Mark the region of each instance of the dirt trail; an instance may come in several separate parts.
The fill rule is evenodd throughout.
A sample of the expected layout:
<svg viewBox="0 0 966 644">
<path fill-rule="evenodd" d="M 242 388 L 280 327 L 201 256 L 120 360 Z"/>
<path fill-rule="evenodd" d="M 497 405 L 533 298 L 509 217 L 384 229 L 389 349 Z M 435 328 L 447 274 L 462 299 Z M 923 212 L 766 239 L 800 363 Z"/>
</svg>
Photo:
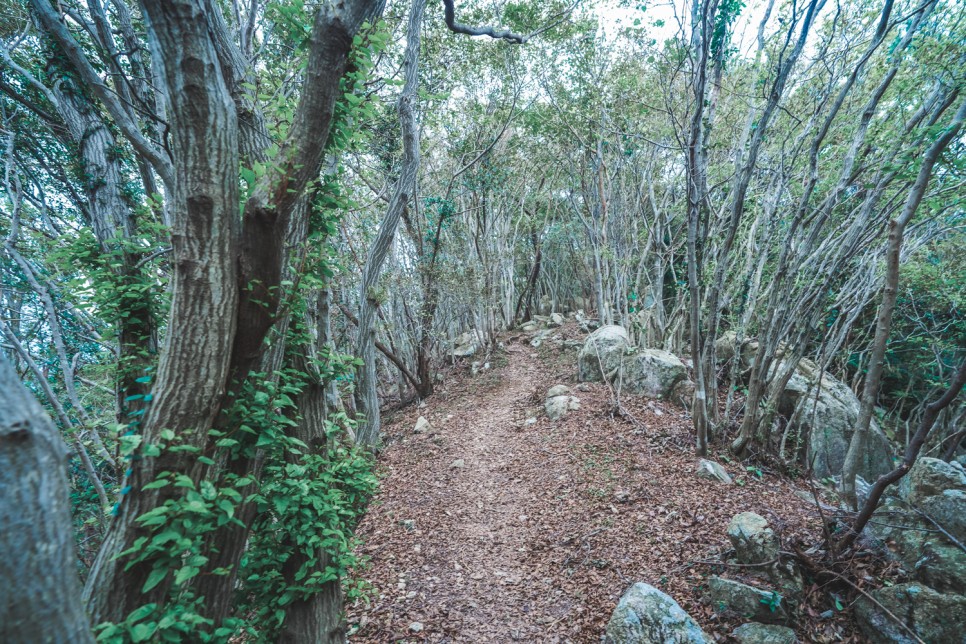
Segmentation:
<svg viewBox="0 0 966 644">
<path fill-rule="evenodd" d="M 503 641 L 511 638 L 531 641 L 541 633 L 530 602 L 516 590 L 522 582 L 534 583 L 524 556 L 532 546 L 529 526 L 538 494 L 520 467 L 542 467 L 539 458 L 519 428 L 533 406 L 534 379 L 542 379 L 542 364 L 520 346 L 507 354 L 510 363 L 492 378 L 499 381 L 459 396 L 458 404 L 445 406 L 446 414 L 431 414 L 433 431 L 413 438 L 418 450 L 431 452 L 420 459 L 419 469 L 406 472 L 406 464 L 392 464 L 390 477 L 406 480 L 405 499 L 390 493 L 379 508 L 379 515 L 391 510 L 396 524 L 382 528 L 403 534 L 408 547 L 388 562 L 397 577 L 394 605 L 385 607 L 394 615 L 400 612 L 408 616 L 404 631 L 388 634 L 394 638 L 417 634 L 409 627 L 419 621 L 428 636 L 432 626 L 442 626 L 460 641 Z M 381 559 L 379 552 L 372 552 L 373 559 Z"/>
<path fill-rule="evenodd" d="M 360 601 L 349 607 L 350 642 L 597 642 L 617 598 L 633 580 L 660 584 L 700 620 L 703 607 L 694 593 L 696 573 L 686 565 L 690 558 L 719 548 L 730 514 L 746 509 L 788 513 L 797 501 L 780 481 L 734 488 L 723 494 L 694 479 L 686 421 L 680 409 L 644 400 L 626 402 L 636 416 L 634 422 L 610 416 L 609 393 L 602 385 L 580 385 L 581 409 L 552 424 L 541 411 L 546 388 L 560 382 L 575 388 L 575 355 L 547 345 L 538 353 L 526 343 L 510 344 L 501 366 L 477 376 L 453 377 L 423 409 L 408 408 L 386 422 L 387 447 L 380 459 L 383 477 L 380 492 L 358 530 L 363 542 L 359 552 L 371 562 L 361 576 L 372 584 L 370 605 Z M 414 434 L 411 428 L 422 414 L 434 428 L 426 434 Z M 524 426 L 525 419 L 537 417 L 537 423 Z"/>
</svg>

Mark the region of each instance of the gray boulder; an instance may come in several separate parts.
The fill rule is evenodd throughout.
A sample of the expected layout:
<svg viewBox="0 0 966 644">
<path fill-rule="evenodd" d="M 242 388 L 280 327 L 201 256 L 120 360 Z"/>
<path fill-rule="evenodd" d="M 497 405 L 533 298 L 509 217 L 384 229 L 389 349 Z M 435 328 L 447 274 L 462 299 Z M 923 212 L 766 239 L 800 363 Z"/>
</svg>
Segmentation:
<svg viewBox="0 0 966 644">
<path fill-rule="evenodd" d="M 899 563 L 918 580 L 941 592 L 966 593 L 966 553 L 936 530 L 933 524 L 899 500 L 890 497 L 879 507 L 864 532 L 870 546 L 878 548 Z"/>
<path fill-rule="evenodd" d="M 755 513 L 745 512 L 734 516 L 728 526 L 727 535 L 735 550 L 737 559 L 741 563 L 756 566 L 748 569 L 748 573 L 766 580 L 769 585 L 775 587 L 785 599 L 785 604 L 796 604 L 804 586 L 800 572 L 792 561 L 780 559 L 780 541 L 763 517 Z M 770 562 L 767 566 L 759 565 Z"/>
<path fill-rule="evenodd" d="M 733 612 L 745 618 L 766 623 L 786 623 L 789 619 L 789 615 L 784 597 L 776 591 L 761 589 L 739 582 L 714 576 L 709 580 L 708 597 L 714 609 L 723 612 Z"/>
<path fill-rule="evenodd" d="M 622 596 L 606 628 L 604 639 L 605 644 L 709 644 L 714 642 L 679 605 L 674 599 L 654 587 L 644 583 L 636 583 Z"/>
<path fill-rule="evenodd" d="M 589 335 L 578 356 L 578 379 L 582 382 L 618 382 L 625 392 L 653 397 L 667 398 L 678 383 L 686 378 L 686 368 L 679 358 L 668 352 L 658 349 L 638 349 L 631 346 L 625 328 L 614 325 L 609 325 L 600 328 Z"/>
<path fill-rule="evenodd" d="M 758 564 L 774 560 L 778 558 L 780 547 L 779 540 L 764 518 L 756 513 L 746 512 L 735 515 L 730 522 L 727 531 L 727 535 L 735 550 L 739 562 L 745 564 Z"/>
<path fill-rule="evenodd" d="M 778 413 L 792 421 L 792 429 L 807 437 L 805 463 L 812 466 L 815 478 L 824 478 L 840 474 L 859 413 L 860 401 L 853 391 L 843 382 L 824 372 L 813 361 L 801 359 L 778 400 Z M 892 469 L 891 448 L 887 437 L 873 419 L 870 429 L 868 441 L 858 473 L 871 482 Z M 715 344 L 716 357 L 723 363 L 738 359 L 740 371 L 747 372 L 751 367 L 759 349 L 759 343 L 753 339 L 744 341 L 737 346 L 735 334 L 730 332 L 723 335 Z M 786 365 L 779 350 L 778 363 L 773 369 L 772 374 L 783 372 Z"/>
<path fill-rule="evenodd" d="M 966 553 L 960 548 L 950 543 L 942 537 L 935 537 L 923 541 L 919 549 L 920 555 L 914 565 L 916 577 L 937 591 L 958 593 L 966 596 Z"/>
<path fill-rule="evenodd" d="M 922 640 L 928 644 L 966 644 L 966 597 L 956 594 L 942 594 L 920 583 L 905 583 L 873 590 L 870 594 L 879 604 L 899 619 Z M 915 641 L 905 629 L 873 602 L 861 596 L 855 604 L 855 615 L 859 627 L 870 640 L 877 643 L 911 644 Z"/>
<path fill-rule="evenodd" d="M 546 329 L 540 331 L 536 333 L 529 343 L 533 348 L 538 348 L 552 335 L 552 331 Z"/>
<path fill-rule="evenodd" d="M 622 327 L 615 325 L 607 325 L 593 331 L 587 338 L 578 356 L 578 380 L 582 382 L 604 382 L 604 376 L 618 370 L 622 362 L 624 354 L 630 347 L 630 343 L 626 330 Z"/>
<path fill-rule="evenodd" d="M 934 521 L 961 543 L 966 541 L 966 491 L 958 490 L 946 490 L 942 494 L 929 497 L 919 502 L 919 507 Z"/>
<path fill-rule="evenodd" d="M 419 416 L 412 432 L 417 434 L 422 433 L 426 433 L 433 428 L 430 424 L 427 419 L 423 416 Z"/>
<path fill-rule="evenodd" d="M 795 418 L 795 427 L 808 438 L 806 457 L 813 466 L 813 475 L 819 479 L 840 474 L 842 469 L 860 409 L 860 401 L 853 391 L 843 382 L 820 370 L 811 361 L 803 360 L 790 380 L 779 402 L 779 412 L 790 419 L 801 401 L 801 410 Z M 875 480 L 892 469 L 891 448 L 887 438 L 873 419 L 871 424 L 866 447 L 858 473 L 867 480 Z"/>
<path fill-rule="evenodd" d="M 939 459 L 927 457 L 919 457 L 907 477 L 907 483 L 902 488 L 903 496 L 912 503 L 918 503 L 931 496 L 941 495 L 945 492 L 951 490 L 966 491 L 966 469 L 959 463 L 954 461 L 948 463 Z"/>
<path fill-rule="evenodd" d="M 686 379 L 687 372 L 683 362 L 676 356 L 664 350 L 647 348 L 639 349 L 624 358 L 622 377 L 622 389 L 633 394 L 637 394 L 655 398 L 669 398 L 677 383 Z"/>
<path fill-rule="evenodd" d="M 732 484 L 732 479 L 723 466 L 716 462 L 704 459 L 700 459 L 695 473 L 697 477 L 728 484 Z"/>
<path fill-rule="evenodd" d="M 920 457 L 916 462 L 907 477 L 908 481 L 900 488 L 902 495 L 908 503 L 924 512 L 960 542 L 966 541 L 966 469 L 957 462 L 946 462 L 936 458 Z"/>
<path fill-rule="evenodd" d="M 899 498 L 888 498 L 876 511 L 865 532 L 873 545 L 881 547 L 918 580 L 938 591 L 966 594 L 966 553 L 945 534 L 937 529 L 933 521 L 942 527 L 944 531 L 962 543 L 966 538 L 966 470 L 958 463 L 947 463 L 936 458 L 920 457 L 899 486 Z"/>
<path fill-rule="evenodd" d="M 576 410 L 580 408 L 579 398 L 567 395 L 561 395 L 548 398 L 545 402 L 545 410 L 547 415 L 551 421 L 556 421 L 566 415 L 568 411 Z"/>
<path fill-rule="evenodd" d="M 451 357 L 453 361 L 462 358 L 466 358 L 472 356 L 481 348 L 482 344 L 481 336 L 475 329 L 464 333 L 459 336 L 453 341 L 454 347 L 451 353 Z"/>
<path fill-rule="evenodd" d="M 575 313 L 575 319 L 581 331 L 589 333 L 602 327 L 599 321 L 585 314 L 582 308 Z"/>
<path fill-rule="evenodd" d="M 797 644 L 798 640 L 793 629 L 783 626 L 752 622 L 742 625 L 733 631 L 732 636 L 741 644 Z"/>
<path fill-rule="evenodd" d="M 570 394 L 570 389 L 565 385 L 561 384 L 557 384 L 550 388 L 547 392 L 545 398 L 551 398 Z"/>
<path fill-rule="evenodd" d="M 673 403 L 687 410 L 692 409 L 695 390 L 695 383 L 685 378 L 679 381 L 671 390 L 667 398 Z"/>
</svg>

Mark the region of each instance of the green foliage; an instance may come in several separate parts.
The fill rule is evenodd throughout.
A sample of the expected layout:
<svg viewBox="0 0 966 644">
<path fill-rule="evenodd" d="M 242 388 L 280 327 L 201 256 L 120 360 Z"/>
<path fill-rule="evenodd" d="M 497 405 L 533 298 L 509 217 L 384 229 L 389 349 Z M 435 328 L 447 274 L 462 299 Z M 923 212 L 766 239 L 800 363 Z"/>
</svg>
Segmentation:
<svg viewBox="0 0 966 644">
<path fill-rule="evenodd" d="M 314 348 L 314 335 L 305 322 L 306 307 L 339 268 L 329 242 L 344 212 L 357 206 L 341 187 L 341 170 L 323 176 L 312 185 L 308 243 L 299 265 L 290 267 L 294 279 L 281 282 L 281 305 L 290 315 L 285 341 L 285 365 L 275 373 L 251 373 L 240 383 L 232 404 L 222 411 L 217 430 L 211 428 L 205 453 L 186 445 L 170 430 L 161 431 L 159 442 L 143 445 L 135 417 L 121 440 L 130 461 L 176 453 L 193 458 L 205 475 L 197 480 L 180 471 L 163 471 L 142 490 L 158 490 L 162 503 L 136 519 L 146 532 L 124 554 L 127 569 L 139 564 L 151 567 L 141 591 L 156 597 L 161 590 L 166 600 L 146 603 L 119 623 L 98 625 L 100 642 L 181 641 L 224 642 L 243 633 L 246 640 L 273 641 L 291 602 L 306 599 L 343 579 L 359 563 L 353 554 L 352 532 L 376 486 L 370 455 L 341 439 L 353 422 L 342 413 L 329 417 L 310 444 L 301 424 L 319 422 L 301 417 L 300 402 L 308 388 L 327 382 L 349 380 L 358 361 L 324 347 Z M 356 123 L 369 117 L 373 104 L 364 93 L 374 57 L 389 40 L 383 24 L 357 35 L 349 73 L 343 78 L 344 99 L 338 103 L 328 144 L 329 154 L 337 154 L 358 140 Z M 197 579 L 200 574 L 236 575 L 240 583 L 233 617 L 217 627 L 204 614 L 204 597 L 198 596 Z M 238 570 L 208 567 L 212 537 L 225 526 L 246 527 L 238 518 L 243 512 L 252 516 L 247 548 Z M 283 138 L 293 112 L 290 98 L 256 85 L 246 85 L 251 100 L 262 104 L 275 123 L 275 134 Z M 296 36 L 305 20 L 303 3 L 273 3 L 267 11 Z M 240 168 L 240 178 L 249 194 L 274 161 Z M 257 461 L 264 463 L 257 477 L 232 474 L 232 463 Z M 151 394 L 130 397 L 147 403 Z M 349 585 L 350 594 L 360 592 L 359 585 Z"/>
<path fill-rule="evenodd" d="M 781 605 L 782 600 L 782 596 L 778 593 L 774 591 L 771 591 L 768 596 L 760 599 L 760 602 L 768 607 L 771 612 L 776 612 Z"/>
<path fill-rule="evenodd" d="M 351 534 L 376 485 L 370 457 L 362 451 L 337 441 L 335 437 L 342 431 L 339 425 L 350 422 L 343 416 L 338 422 L 327 421 L 328 448 L 322 453 L 307 453 L 293 446 L 289 451 L 289 462 L 278 462 L 266 467 L 258 494 L 253 495 L 252 500 L 259 508 L 249 547 L 243 560 L 241 576 L 244 583 L 242 613 L 252 614 L 251 632 L 261 634 L 272 633 L 283 624 L 286 605 L 323 591 L 326 584 L 338 583 L 358 562 L 353 553 Z"/>
<path fill-rule="evenodd" d="M 966 292 L 962 286 L 966 281 L 966 242 L 961 235 L 953 235 L 939 240 L 921 249 L 902 264 L 891 337 L 887 350 L 879 404 L 895 413 L 899 419 L 905 419 L 918 404 L 934 395 L 936 390 L 944 388 L 951 372 L 963 357 L 966 344 Z M 857 325 L 861 331 L 853 344 L 860 347 L 870 341 L 874 328 L 876 309 L 870 306 Z M 849 356 L 848 367 L 852 370 L 865 368 L 863 353 L 855 352 Z M 890 424 L 885 424 L 886 432 L 891 431 Z"/>
<path fill-rule="evenodd" d="M 141 446 L 139 439 L 128 442 L 130 451 L 144 457 L 160 457 L 163 452 L 192 454 L 202 467 L 259 455 L 266 463 L 260 479 L 233 474 L 227 469 L 215 471 L 198 483 L 183 473 L 164 470 L 142 490 L 162 490 L 163 502 L 136 519 L 147 533 L 123 553 L 127 570 L 138 564 L 150 564 L 151 570 L 141 590 L 165 589 L 167 600 L 143 605 L 120 623 L 98 625 L 98 640 L 107 642 L 182 641 L 188 635 L 194 641 L 222 642 L 242 631 L 259 640 L 269 640 L 285 619 L 285 605 L 321 591 L 326 583 L 337 581 L 358 562 L 352 553 L 351 534 L 377 484 L 369 455 L 339 441 L 338 436 L 351 421 L 343 415 L 327 419 L 322 447 L 311 448 L 291 431 L 299 422 L 296 400 L 308 384 L 308 374 L 288 368 L 267 379 L 266 374 L 251 374 L 229 413 L 237 432 L 209 431 L 216 450 L 205 456 L 180 441 L 173 431 L 163 430 L 158 443 Z M 248 548 L 238 576 L 242 583 L 236 616 L 216 629 L 201 611 L 204 597 L 199 597 L 192 583 L 210 561 L 206 549 L 213 532 L 230 523 L 244 527 L 237 517 L 245 505 L 256 509 Z M 233 571 L 218 567 L 206 574 L 227 575 Z M 288 575 L 286 566 L 300 565 Z"/>
<path fill-rule="evenodd" d="M 710 45 L 711 57 L 717 59 L 725 56 L 732 27 L 745 5 L 744 0 L 722 0 L 714 17 L 714 23 Z"/>
<path fill-rule="evenodd" d="M 104 340 L 118 340 L 122 328 L 136 333 L 123 339 L 129 349 L 115 367 L 115 381 L 121 383 L 132 380 L 141 375 L 145 364 L 153 363 L 155 356 L 149 352 L 149 338 L 145 337 L 146 330 L 157 328 L 159 320 L 164 319 L 168 303 L 164 274 L 150 269 L 163 259 L 163 254 L 154 254 L 147 250 L 157 245 L 157 240 L 167 238 L 168 230 L 144 217 L 139 223 L 140 232 L 130 237 L 117 237 L 100 245 L 89 228 L 83 228 L 63 246 L 50 250 L 48 260 L 56 270 L 73 276 L 65 286 L 86 307 L 96 311 L 107 323 Z"/>
</svg>

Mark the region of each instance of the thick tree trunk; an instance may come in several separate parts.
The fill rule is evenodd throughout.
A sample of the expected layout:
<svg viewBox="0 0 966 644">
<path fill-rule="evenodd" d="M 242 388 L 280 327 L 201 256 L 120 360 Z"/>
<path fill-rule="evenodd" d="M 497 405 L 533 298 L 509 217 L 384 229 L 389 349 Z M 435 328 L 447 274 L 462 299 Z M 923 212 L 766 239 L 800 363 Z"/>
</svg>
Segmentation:
<svg viewBox="0 0 966 644">
<path fill-rule="evenodd" d="M 343 644 L 346 639 L 346 626 L 343 609 L 343 597 L 340 580 L 337 578 L 324 584 L 321 590 L 307 598 L 294 601 L 287 607 L 285 620 L 276 640 L 280 644 Z M 312 374 L 310 381 L 296 401 L 301 416 L 293 434 L 308 446 L 310 451 L 324 454 L 329 446 L 325 430 L 327 414 L 326 390 L 328 383 L 323 381 L 307 356 L 315 351 L 315 347 L 304 347 L 294 359 L 292 366 L 299 371 Z M 289 583 L 295 587 L 301 583 L 295 576 L 308 559 L 302 552 L 296 552 L 283 566 L 282 571 Z M 314 567 L 316 571 L 324 572 L 330 563 L 330 555 L 319 548 L 316 552 L 318 560 Z M 286 535 L 286 539 L 294 539 L 298 535 Z"/>
<path fill-rule="evenodd" d="M 82 603 L 70 514 L 66 474 L 66 449 L 58 431 L 40 405 L 20 383 L 16 373 L 5 357 L 0 353 L 0 490 L 0 598 L 0 641 L 10 644 L 31 644 L 37 641 L 68 644 L 93 642 L 90 626 Z"/>
<path fill-rule="evenodd" d="M 353 37 L 363 22 L 380 11 L 383 3 L 371 0 L 320 6 L 313 25 L 303 91 L 287 138 L 280 147 L 275 165 L 261 177 L 239 221 L 238 169 L 242 147 L 257 147 L 258 134 L 242 128 L 236 115 L 237 106 L 224 74 L 235 75 L 236 67 L 225 44 L 223 24 L 211 6 L 189 0 L 158 2 L 144 2 L 149 41 L 157 64 L 161 66 L 169 103 L 167 112 L 175 173 L 171 186 L 173 291 L 169 341 L 162 355 L 152 404 L 143 431 L 145 443 L 153 442 L 161 428 L 174 430 L 184 443 L 202 449 L 226 402 L 225 395 L 263 358 L 265 336 L 275 323 L 283 259 L 282 245 L 309 182 L 318 177 L 335 103 L 343 95 L 338 83 L 345 70 Z M 151 565 L 137 565 L 126 571 L 117 556 L 141 534 L 134 520 L 163 500 L 157 492 L 140 489 L 161 469 L 185 473 L 197 482 L 207 468 L 181 453 L 164 453 L 155 463 L 148 459 L 135 463 L 130 481 L 131 493 L 123 500 L 84 590 L 97 621 L 123 619 L 135 606 L 164 599 L 165 583 L 146 595 L 139 592 Z M 217 583 L 199 583 L 212 617 L 219 622 L 230 608 L 233 575 L 247 535 L 244 529 L 218 550 L 228 556 L 231 575 L 219 577 Z"/>
<path fill-rule="evenodd" d="M 194 2 L 145 2 L 150 42 L 157 61 L 163 61 L 163 72 L 168 87 L 170 127 L 176 174 L 174 194 L 168 195 L 172 217 L 173 294 L 168 332 L 169 341 L 161 357 L 151 405 L 142 432 L 144 443 L 155 442 L 161 428 L 174 430 L 187 445 L 203 445 L 219 411 L 229 371 L 229 357 L 235 332 L 238 297 L 235 250 L 239 242 L 237 120 L 206 25 L 205 15 Z M 95 622 L 123 620 L 132 610 L 150 600 L 140 593 L 152 565 L 138 564 L 127 570 L 118 555 L 144 533 L 136 524 L 137 517 L 159 504 L 160 493 L 140 490 L 160 470 L 195 472 L 192 478 L 197 478 L 199 468 L 180 454 L 165 453 L 155 462 L 148 459 L 132 463 L 131 492 L 120 502 L 116 516 L 88 578 L 85 594 Z M 165 585 L 160 583 L 155 592 L 157 602 L 163 600 Z"/>
</svg>

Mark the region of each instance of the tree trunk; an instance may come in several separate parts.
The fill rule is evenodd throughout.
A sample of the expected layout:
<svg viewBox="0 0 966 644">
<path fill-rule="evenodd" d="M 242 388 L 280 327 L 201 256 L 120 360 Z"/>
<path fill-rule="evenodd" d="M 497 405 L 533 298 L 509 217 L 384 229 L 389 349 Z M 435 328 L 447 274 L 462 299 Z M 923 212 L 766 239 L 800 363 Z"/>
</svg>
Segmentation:
<svg viewBox="0 0 966 644">
<path fill-rule="evenodd" d="M 402 167 L 386 214 L 369 252 L 363 272 L 360 293 L 360 308 L 356 356 L 364 361 L 357 371 L 357 388 L 355 396 L 357 411 L 365 416 L 357 435 L 358 442 L 373 447 L 378 441 L 381 429 L 375 349 L 376 318 L 379 302 L 375 291 L 384 262 L 388 254 L 402 215 L 414 193 L 419 165 L 419 133 L 415 118 L 414 108 L 417 100 L 420 33 L 425 0 L 414 0 L 407 30 L 407 43 L 404 58 L 405 82 L 398 104 L 398 109 L 404 149 Z"/>
<path fill-rule="evenodd" d="M 905 228 L 916 213 L 930 182 L 935 164 L 950 142 L 954 140 L 966 117 L 966 101 L 964 101 L 947 127 L 926 151 L 916 180 L 909 192 L 901 214 L 896 220 L 890 221 L 886 261 L 887 265 L 881 300 L 877 315 L 875 336 L 863 389 L 859 416 L 849 446 L 842 472 L 841 493 L 853 509 L 856 505 L 855 481 L 862 458 L 880 385 L 893 315 L 898 295 L 900 256 Z"/>
<path fill-rule="evenodd" d="M 0 353 L 0 490 L 0 572 L 0 641 L 11 644 L 50 642 L 67 644 L 93 642 L 90 626 L 81 599 L 66 476 L 66 449 L 58 431 L 40 405 L 21 384 L 16 373 L 5 357 Z"/>
</svg>

